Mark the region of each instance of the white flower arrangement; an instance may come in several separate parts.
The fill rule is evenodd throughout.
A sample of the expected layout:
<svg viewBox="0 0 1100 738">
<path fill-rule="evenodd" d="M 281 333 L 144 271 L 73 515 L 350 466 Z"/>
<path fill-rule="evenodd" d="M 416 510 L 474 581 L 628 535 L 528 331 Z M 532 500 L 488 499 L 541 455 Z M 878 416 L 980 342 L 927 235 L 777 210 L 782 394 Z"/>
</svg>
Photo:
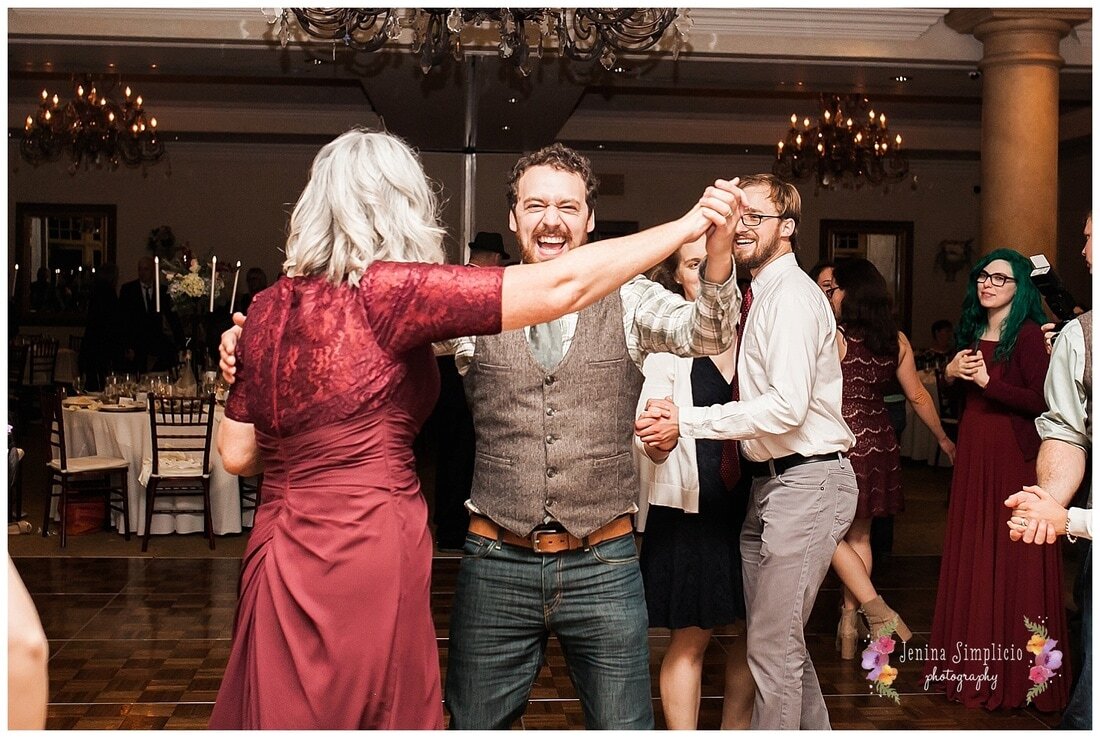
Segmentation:
<svg viewBox="0 0 1100 738">
<path fill-rule="evenodd" d="M 164 277 L 168 284 L 168 292 L 178 312 L 182 314 L 203 311 L 199 301 L 210 294 L 211 284 L 209 273 L 209 265 L 203 265 L 196 259 L 192 259 L 187 272 L 178 269 L 174 272 L 171 267 L 164 270 Z M 222 292 L 224 285 L 220 275 L 214 275 L 217 292 Z"/>
</svg>

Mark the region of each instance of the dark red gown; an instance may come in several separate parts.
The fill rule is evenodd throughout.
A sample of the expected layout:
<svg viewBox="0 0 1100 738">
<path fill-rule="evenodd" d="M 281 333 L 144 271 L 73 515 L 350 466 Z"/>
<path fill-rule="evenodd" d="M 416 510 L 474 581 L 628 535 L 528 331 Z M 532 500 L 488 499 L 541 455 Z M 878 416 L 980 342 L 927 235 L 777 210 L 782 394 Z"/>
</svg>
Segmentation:
<svg viewBox="0 0 1100 738">
<path fill-rule="evenodd" d="M 227 406 L 227 417 L 254 425 L 265 468 L 263 498 L 244 557 L 231 654 L 209 725 L 210 729 L 427 729 L 443 727 L 438 652 L 429 601 L 432 544 L 410 444 L 438 396 L 438 372 L 429 342 L 457 336 L 500 332 L 502 270 L 374 262 L 366 271 L 358 289 L 331 286 L 323 277 L 283 278 L 253 301 L 238 350 L 238 375 Z"/>
<path fill-rule="evenodd" d="M 1008 363 L 993 363 L 994 342 L 982 341 L 980 346 L 991 380 L 986 392 L 968 382 L 964 410 L 961 417 L 942 562 L 926 672 L 929 690 L 946 692 L 948 698 L 968 706 L 992 709 L 1022 707 L 1031 684 L 1029 673 L 1035 656 L 1025 650 L 1030 637 L 1023 618 L 1045 624 L 1064 656 L 1062 667 L 1032 704 L 1042 711 L 1061 710 L 1066 704 L 1071 676 L 1068 652 L 1069 638 L 1064 611 L 1060 550 L 1058 545 L 1036 545 L 1010 541 L 1007 524 L 1011 511 L 1002 503 L 1009 495 L 1036 481 L 1035 456 L 1039 441 L 1032 421 L 1044 409 L 1043 384 L 1048 360 L 1037 325 L 1024 324 L 1012 357 Z M 999 382 L 997 400 L 988 396 L 994 382 Z M 987 659 L 970 648 L 989 648 Z M 1005 378 L 1014 363 L 1016 371 L 1012 382 Z M 1020 438 L 1026 441 L 1027 452 L 1021 447 Z"/>
<path fill-rule="evenodd" d="M 886 517 L 904 510 L 901 487 L 900 451 L 884 400 L 888 388 L 896 377 L 897 357 L 883 358 L 872 353 L 859 335 L 847 335 L 847 348 L 842 364 L 843 381 L 842 416 L 856 438 L 856 444 L 847 452 L 859 485 L 856 518 Z"/>
</svg>

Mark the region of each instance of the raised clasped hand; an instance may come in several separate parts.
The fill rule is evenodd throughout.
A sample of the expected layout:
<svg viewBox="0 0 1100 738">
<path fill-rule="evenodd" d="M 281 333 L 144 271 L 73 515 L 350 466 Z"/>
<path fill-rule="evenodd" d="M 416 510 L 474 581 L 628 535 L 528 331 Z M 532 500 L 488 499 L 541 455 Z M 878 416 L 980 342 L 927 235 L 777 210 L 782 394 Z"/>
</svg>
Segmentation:
<svg viewBox="0 0 1100 738">
<path fill-rule="evenodd" d="M 745 199 L 744 192 L 738 186 L 739 178 L 731 180 L 717 179 L 712 186 L 708 186 L 691 212 L 698 214 L 699 218 L 692 221 L 693 230 L 691 236 L 688 240 L 692 241 L 704 235 L 708 237 L 708 254 L 714 256 L 717 252 L 711 251 L 711 239 L 716 238 L 716 249 L 724 240 L 724 248 L 726 253 L 732 250 L 732 241 Z"/>
</svg>

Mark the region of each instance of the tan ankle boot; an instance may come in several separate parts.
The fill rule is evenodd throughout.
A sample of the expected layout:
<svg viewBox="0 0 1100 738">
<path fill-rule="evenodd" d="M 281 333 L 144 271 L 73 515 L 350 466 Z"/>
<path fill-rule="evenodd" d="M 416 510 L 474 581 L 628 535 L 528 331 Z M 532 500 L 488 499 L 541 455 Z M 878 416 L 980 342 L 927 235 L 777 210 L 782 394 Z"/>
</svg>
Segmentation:
<svg viewBox="0 0 1100 738">
<path fill-rule="evenodd" d="M 912 638 L 912 632 L 896 612 L 887 605 L 879 595 L 875 598 L 861 605 L 860 610 L 866 618 L 871 632 L 872 637 L 878 637 L 882 635 L 887 626 L 893 624 L 895 633 L 904 643 Z"/>
<path fill-rule="evenodd" d="M 857 642 L 859 638 L 857 625 L 859 618 L 856 608 L 842 608 L 837 630 L 836 647 L 844 660 L 851 660 L 855 658 L 857 650 Z"/>
</svg>

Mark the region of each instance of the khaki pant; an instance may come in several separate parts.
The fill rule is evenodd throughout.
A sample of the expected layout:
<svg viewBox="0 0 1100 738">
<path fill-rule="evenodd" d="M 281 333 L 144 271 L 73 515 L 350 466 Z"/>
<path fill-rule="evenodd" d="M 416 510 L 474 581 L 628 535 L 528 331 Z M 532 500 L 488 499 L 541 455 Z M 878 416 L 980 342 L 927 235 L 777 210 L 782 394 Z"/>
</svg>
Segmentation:
<svg viewBox="0 0 1100 738">
<path fill-rule="evenodd" d="M 790 469 L 776 477 L 755 477 L 740 541 L 748 624 L 747 643 L 749 664 L 757 689 L 751 728 L 756 729 L 830 729 L 830 724 L 820 686 L 806 647 L 804 629 L 838 543 L 843 539 L 854 517 L 858 494 L 855 476 L 847 459 L 804 464 Z"/>
</svg>

